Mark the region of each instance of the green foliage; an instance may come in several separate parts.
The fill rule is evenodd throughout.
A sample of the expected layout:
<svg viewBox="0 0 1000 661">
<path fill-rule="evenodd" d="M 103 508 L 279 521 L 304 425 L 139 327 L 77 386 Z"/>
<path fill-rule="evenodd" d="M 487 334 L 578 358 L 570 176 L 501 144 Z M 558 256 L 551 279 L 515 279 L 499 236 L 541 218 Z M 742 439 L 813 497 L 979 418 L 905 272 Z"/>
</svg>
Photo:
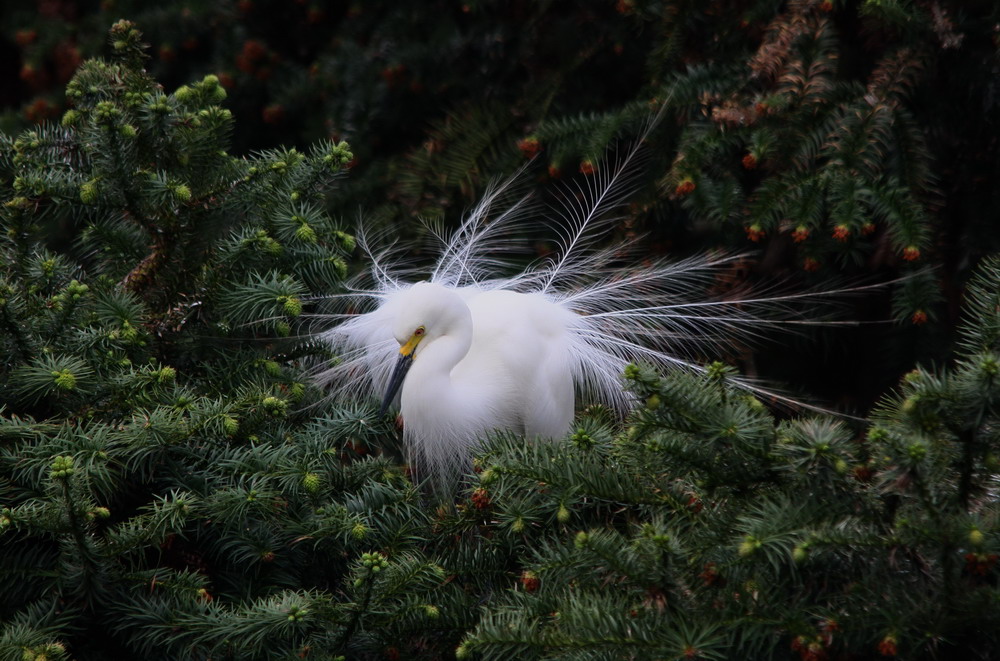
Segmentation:
<svg viewBox="0 0 1000 661">
<path fill-rule="evenodd" d="M 482 620 L 463 642 L 458 655 L 485 659 L 730 658 L 734 649 L 743 657 L 782 659 L 796 651 L 801 659 L 895 656 L 932 659 L 956 653 L 986 657 L 997 650 L 997 561 L 1000 512 L 992 490 L 996 484 L 1000 387 L 997 335 L 1000 259 L 988 260 L 970 289 L 965 351 L 954 367 L 935 376 L 919 369 L 904 378 L 899 395 L 887 399 L 863 436 L 843 422 L 817 417 L 776 423 L 759 402 L 727 386 L 725 369 L 703 378 L 678 373 L 662 378 L 634 366 L 627 373 L 644 405 L 633 414 L 632 426 L 617 436 L 594 416 L 564 443 L 531 446 L 517 439 L 501 439 L 488 446 L 479 480 L 496 513 L 497 537 L 521 537 L 526 548 L 520 584 L 489 605 Z"/>
</svg>

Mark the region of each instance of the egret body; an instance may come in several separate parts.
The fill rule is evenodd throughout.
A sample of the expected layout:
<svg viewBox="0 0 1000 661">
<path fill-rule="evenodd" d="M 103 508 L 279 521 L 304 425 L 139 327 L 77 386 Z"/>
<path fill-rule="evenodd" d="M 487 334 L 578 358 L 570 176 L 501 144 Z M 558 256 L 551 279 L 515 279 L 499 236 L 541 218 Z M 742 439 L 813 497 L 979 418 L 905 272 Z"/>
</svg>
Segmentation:
<svg viewBox="0 0 1000 661">
<path fill-rule="evenodd" d="M 418 461 L 437 474 L 461 470 L 470 439 L 482 438 L 498 428 L 531 437 L 556 438 L 567 433 L 574 414 L 574 384 L 568 338 L 574 314 L 537 295 L 504 290 L 451 289 L 435 283 L 420 282 L 401 292 L 397 300 L 389 304 L 393 311 L 392 333 L 400 348 L 395 368 L 387 386 L 383 404 L 384 411 L 399 390 L 400 410 L 408 445 L 418 454 Z"/>
</svg>

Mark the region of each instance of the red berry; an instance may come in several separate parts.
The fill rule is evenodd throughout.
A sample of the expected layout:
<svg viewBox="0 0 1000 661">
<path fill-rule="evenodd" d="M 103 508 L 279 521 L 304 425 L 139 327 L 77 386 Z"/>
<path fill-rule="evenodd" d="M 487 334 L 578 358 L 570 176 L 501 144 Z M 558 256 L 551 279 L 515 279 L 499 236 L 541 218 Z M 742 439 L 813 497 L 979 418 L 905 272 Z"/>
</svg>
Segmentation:
<svg viewBox="0 0 1000 661">
<path fill-rule="evenodd" d="M 17 44 L 23 47 L 29 45 L 35 41 L 37 37 L 37 31 L 33 29 L 24 29 L 16 31 L 15 35 L 15 40 Z"/>
<path fill-rule="evenodd" d="M 755 169 L 758 163 L 756 157 L 751 153 L 747 153 L 742 159 L 742 164 L 745 169 L 750 170 Z"/>
<path fill-rule="evenodd" d="M 763 230 L 760 225 L 755 223 L 749 226 L 745 229 L 747 237 L 750 241 L 754 242 L 758 242 L 765 236 L 765 232 Z"/>
<path fill-rule="evenodd" d="M 863 483 L 868 483 L 872 479 L 873 473 L 870 467 L 863 465 L 854 466 L 853 475 L 856 480 Z"/>
<path fill-rule="evenodd" d="M 928 316 L 926 312 L 921 309 L 917 309 L 911 317 L 911 322 L 916 325 L 921 325 L 927 322 Z"/>
<path fill-rule="evenodd" d="M 582 161 L 579 167 L 580 172 L 585 175 L 593 175 L 596 169 L 592 161 L 587 159 Z"/>
<path fill-rule="evenodd" d="M 716 568 L 716 563 L 712 562 L 709 562 L 704 565 L 704 570 L 699 575 L 699 577 L 706 586 L 710 587 L 716 584 L 721 584 L 723 581 Z"/>
<path fill-rule="evenodd" d="M 682 197 L 687 195 L 694 191 L 696 187 L 694 182 L 690 178 L 686 178 L 680 182 L 675 189 L 675 196 Z"/>
<path fill-rule="evenodd" d="M 809 228 L 803 225 L 798 225 L 792 233 L 792 238 L 795 243 L 800 243 L 806 240 L 809 236 L 810 232 Z"/>
<path fill-rule="evenodd" d="M 53 117 L 57 109 L 46 100 L 42 98 L 36 98 L 29 106 L 25 108 L 24 113 L 25 118 L 32 122 L 38 122 Z"/>
<path fill-rule="evenodd" d="M 920 251 L 918 247 L 914 245 L 910 245 L 905 248 L 903 252 L 903 259 L 907 261 L 915 261 L 919 259 L 921 255 Z"/>
<path fill-rule="evenodd" d="M 812 257 L 806 257 L 803 261 L 803 268 L 805 271 L 812 272 L 818 271 L 820 267 L 820 262 Z"/>
<path fill-rule="evenodd" d="M 285 111 L 283 106 L 279 104 L 273 104 L 262 109 L 262 118 L 265 123 L 272 124 L 277 124 L 283 121 L 285 115 Z"/>
<path fill-rule="evenodd" d="M 850 235 L 850 228 L 847 226 L 842 224 L 838 224 L 834 229 L 832 236 L 835 239 L 842 242 L 847 240 Z"/>
<path fill-rule="evenodd" d="M 890 657 L 896 656 L 897 654 L 896 637 L 890 634 L 884 637 L 878 644 L 877 649 L 880 655 Z"/>
<path fill-rule="evenodd" d="M 470 497 L 473 504 L 477 509 L 485 509 L 489 507 L 492 502 L 486 489 L 478 488 L 472 492 L 471 497 Z"/>
<path fill-rule="evenodd" d="M 236 58 L 236 64 L 239 69 L 247 73 L 252 73 L 256 69 L 257 65 L 266 55 L 266 48 L 261 42 L 254 40 L 248 40 L 244 42 L 241 52 Z"/>
<path fill-rule="evenodd" d="M 518 141 L 517 145 L 522 154 L 526 158 L 532 158 L 540 151 L 541 147 L 540 143 L 537 138 L 530 136 Z"/>
<path fill-rule="evenodd" d="M 520 577 L 520 581 L 526 592 L 536 592 L 540 586 L 540 580 L 534 572 L 525 570 Z"/>
</svg>

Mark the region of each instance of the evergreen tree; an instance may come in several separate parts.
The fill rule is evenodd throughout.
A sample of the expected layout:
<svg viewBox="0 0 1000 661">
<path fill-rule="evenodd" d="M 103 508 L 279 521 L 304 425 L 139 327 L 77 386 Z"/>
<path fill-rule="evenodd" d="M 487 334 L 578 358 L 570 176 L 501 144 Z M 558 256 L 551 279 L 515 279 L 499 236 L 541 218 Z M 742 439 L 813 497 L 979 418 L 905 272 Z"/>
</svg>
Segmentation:
<svg viewBox="0 0 1000 661">
<path fill-rule="evenodd" d="M 297 654 L 329 655 L 371 648 L 376 641 L 398 640 L 439 615 L 428 593 L 442 589 L 443 569 L 409 550 L 428 525 L 414 490 L 390 461 L 370 455 L 369 441 L 386 430 L 364 405 L 332 405 L 305 382 L 301 362 L 311 355 L 328 359 L 318 344 L 293 341 L 312 293 L 327 291 L 344 276 L 353 239 L 322 211 L 322 197 L 351 157 L 346 144 L 319 143 L 307 153 L 279 149 L 239 160 L 226 151 L 233 117 L 219 105 L 226 95 L 213 76 L 167 93 L 143 71 L 139 32 L 124 20 L 111 29 L 112 59 L 85 62 L 67 88 L 74 105 L 59 126 L 39 126 L 4 144 L 2 326 L 0 476 L 0 659 L 95 658 L 296 658 Z M 68 226 L 77 241 L 65 247 L 45 244 L 55 226 Z"/>
</svg>

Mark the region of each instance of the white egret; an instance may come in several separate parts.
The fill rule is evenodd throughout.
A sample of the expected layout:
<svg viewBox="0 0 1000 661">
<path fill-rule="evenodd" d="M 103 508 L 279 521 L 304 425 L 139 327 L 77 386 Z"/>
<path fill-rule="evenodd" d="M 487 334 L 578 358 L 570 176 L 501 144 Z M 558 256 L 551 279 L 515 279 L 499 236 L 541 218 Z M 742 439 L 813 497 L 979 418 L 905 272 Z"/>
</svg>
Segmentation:
<svg viewBox="0 0 1000 661">
<path fill-rule="evenodd" d="M 442 238 L 440 256 L 426 280 L 414 283 L 392 250 L 377 251 L 362 235 L 360 243 L 371 261 L 371 287 L 354 286 L 347 296 L 359 314 L 344 314 L 342 322 L 323 334 L 341 355 L 341 362 L 318 376 L 337 394 L 371 395 L 384 392 L 383 413 L 399 391 L 404 442 L 412 462 L 445 485 L 469 467 L 468 460 L 477 442 L 494 429 L 510 430 L 528 437 L 560 437 L 569 430 L 578 397 L 598 401 L 623 412 L 629 404 L 620 374 L 629 361 L 641 361 L 665 368 L 701 369 L 695 358 L 753 337 L 774 310 L 783 309 L 787 320 L 793 296 L 707 300 L 705 296 L 718 274 L 739 257 L 723 256 L 627 264 L 627 248 L 596 246 L 616 220 L 613 212 L 631 191 L 628 174 L 639 146 L 598 169 L 542 215 L 529 195 L 505 207 L 500 202 L 515 184 L 516 177 L 488 189 L 482 201 L 450 237 Z M 513 235 L 547 217 L 559 240 L 556 254 L 510 276 L 511 265 L 503 256 L 511 252 Z M 748 380 L 742 383 L 752 390 L 759 388 Z"/>
</svg>

